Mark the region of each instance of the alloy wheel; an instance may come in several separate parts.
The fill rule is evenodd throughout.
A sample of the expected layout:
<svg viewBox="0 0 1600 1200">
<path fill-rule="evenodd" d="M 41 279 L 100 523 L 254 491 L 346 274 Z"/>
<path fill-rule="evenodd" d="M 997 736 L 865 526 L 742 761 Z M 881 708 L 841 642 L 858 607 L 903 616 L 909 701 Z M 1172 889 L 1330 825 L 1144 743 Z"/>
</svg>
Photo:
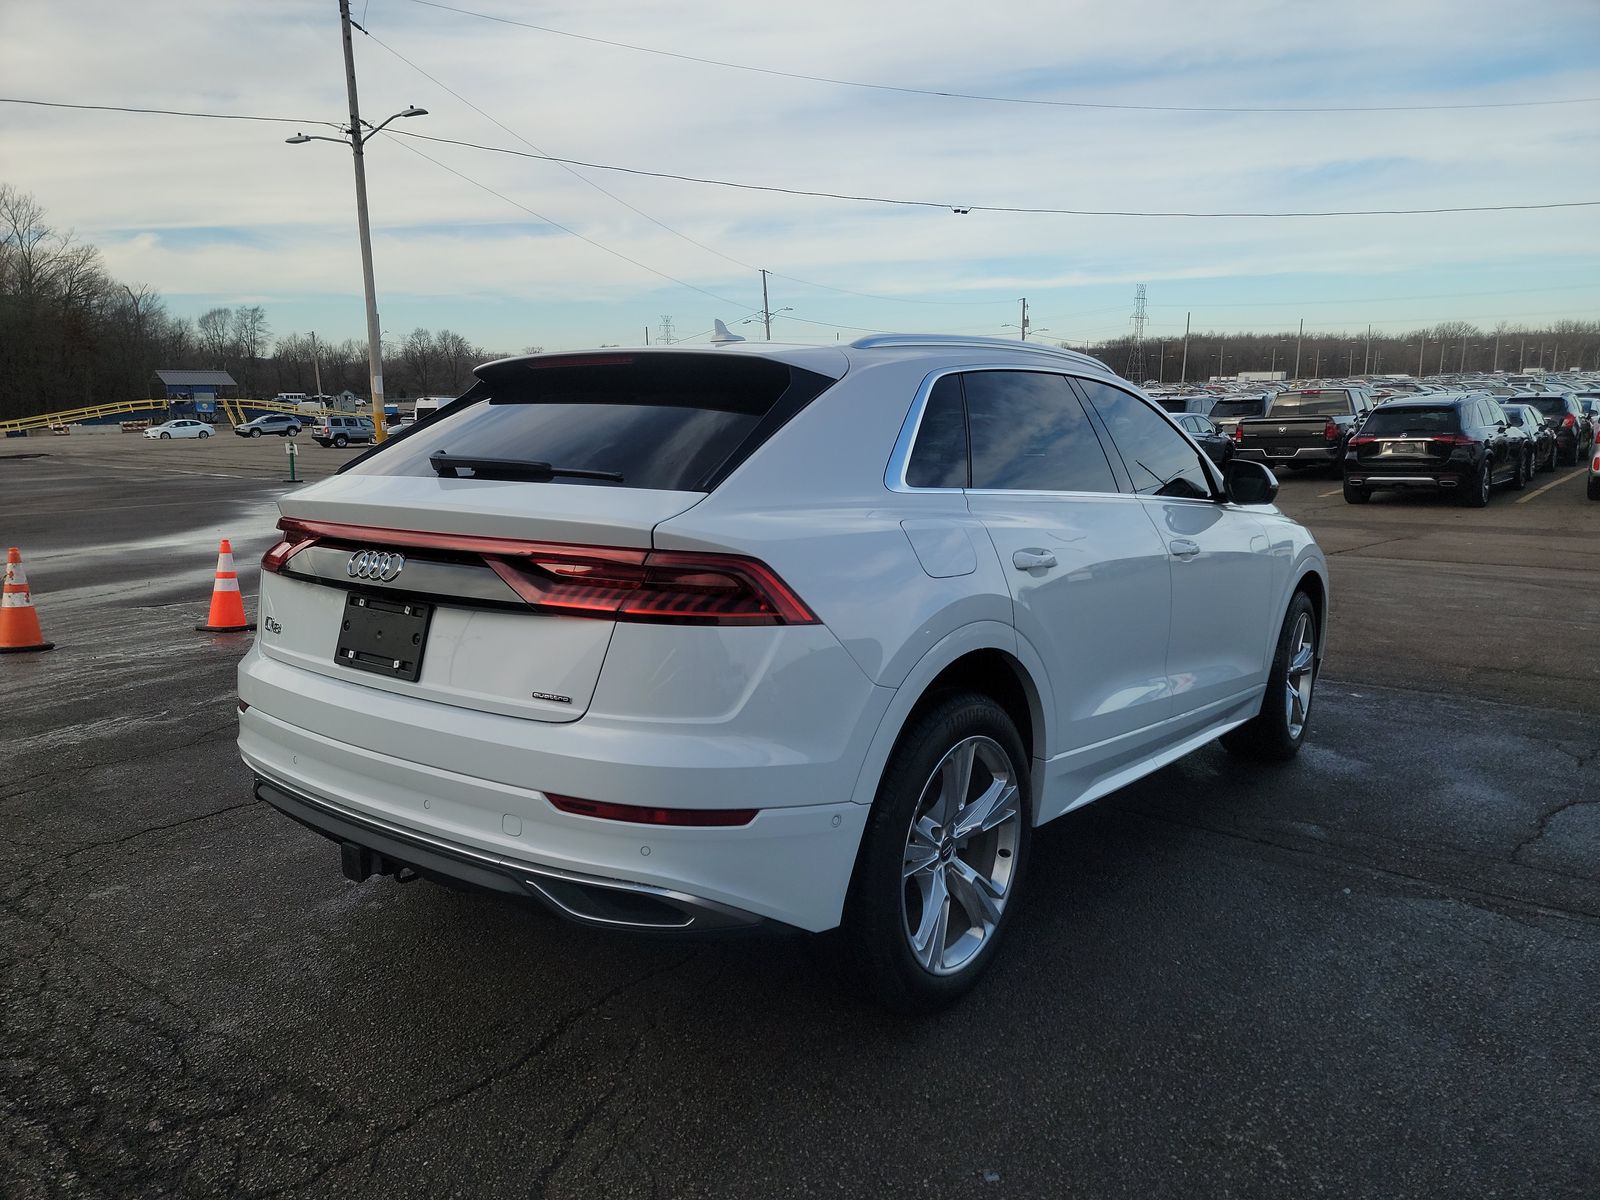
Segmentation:
<svg viewBox="0 0 1600 1200">
<path fill-rule="evenodd" d="M 903 857 L 902 928 L 913 956 L 924 969 L 936 975 L 955 975 L 973 962 L 995 931 L 1011 893 L 1021 826 L 1021 805 L 1016 770 L 1005 750 L 991 738 L 973 735 L 957 743 L 943 757 L 924 786 L 908 830 Z"/>
<path fill-rule="evenodd" d="M 1301 612 L 1291 633 L 1285 695 L 1286 719 L 1291 739 L 1300 739 L 1309 715 L 1314 684 L 1315 656 L 1313 620 L 1309 613 Z"/>
</svg>

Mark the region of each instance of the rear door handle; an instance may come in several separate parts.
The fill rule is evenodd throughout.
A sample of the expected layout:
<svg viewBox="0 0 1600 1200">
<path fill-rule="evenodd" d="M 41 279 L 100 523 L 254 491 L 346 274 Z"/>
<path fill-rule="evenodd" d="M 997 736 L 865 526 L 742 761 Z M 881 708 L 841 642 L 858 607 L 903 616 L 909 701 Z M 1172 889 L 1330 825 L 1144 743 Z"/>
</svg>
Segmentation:
<svg viewBox="0 0 1600 1200">
<path fill-rule="evenodd" d="M 1014 552 L 1013 559 L 1014 566 L 1019 570 L 1046 569 L 1057 566 L 1057 560 L 1054 554 L 1044 550 L 1026 549 Z"/>
<path fill-rule="evenodd" d="M 1169 548 L 1173 556 L 1182 559 L 1192 558 L 1201 552 L 1200 545 L 1188 539 L 1175 539 L 1169 543 Z"/>
</svg>

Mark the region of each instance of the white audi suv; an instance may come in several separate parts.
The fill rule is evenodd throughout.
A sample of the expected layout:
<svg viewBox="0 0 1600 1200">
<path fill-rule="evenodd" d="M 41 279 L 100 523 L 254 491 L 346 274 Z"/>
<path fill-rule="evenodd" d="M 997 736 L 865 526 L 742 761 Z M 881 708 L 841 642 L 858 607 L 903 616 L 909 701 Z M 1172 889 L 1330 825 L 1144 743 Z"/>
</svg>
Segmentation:
<svg viewBox="0 0 1600 1200">
<path fill-rule="evenodd" d="M 1326 561 L 1309 533 L 1272 506 L 1277 484 L 1265 466 L 1234 460 L 1219 470 L 1160 408 L 1093 358 L 1026 343 L 927 336 L 872 336 L 841 347 L 747 343 L 534 355 L 486 364 L 468 393 L 341 470 L 282 499 L 281 541 L 264 556 L 258 638 L 240 666 L 240 748 L 262 799 L 339 844 L 346 876 L 412 875 L 534 899 L 579 922 L 622 929 L 705 930 L 771 924 L 818 932 L 835 928 L 871 989 L 896 1009 L 930 1009 L 960 996 L 991 960 L 1027 876 L 1031 829 L 1217 739 L 1244 757 L 1286 760 L 1304 739 L 1328 616 Z"/>
</svg>

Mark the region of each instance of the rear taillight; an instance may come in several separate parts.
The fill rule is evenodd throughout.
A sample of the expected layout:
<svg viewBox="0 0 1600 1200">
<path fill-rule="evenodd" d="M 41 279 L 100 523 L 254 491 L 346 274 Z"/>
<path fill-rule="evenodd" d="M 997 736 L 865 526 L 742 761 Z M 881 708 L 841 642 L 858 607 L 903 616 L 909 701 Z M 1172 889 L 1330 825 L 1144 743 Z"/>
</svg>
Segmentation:
<svg viewBox="0 0 1600 1200">
<path fill-rule="evenodd" d="M 749 824 L 757 814 L 757 809 L 689 809 L 649 807 L 594 801 L 546 792 L 546 797 L 555 808 L 565 813 L 607 820 L 649 825 L 691 827 L 741 826 Z"/>
<path fill-rule="evenodd" d="M 756 559 L 731 554 L 642 550 L 533 542 L 474 535 L 433 534 L 285 518 L 278 523 L 285 538 L 268 551 L 262 562 L 263 570 L 279 571 L 291 556 L 313 543 L 324 541 L 352 547 L 394 548 L 478 556 L 532 608 L 550 614 L 662 623 L 718 625 L 789 625 L 818 623 L 818 618 L 770 567 Z"/>
<path fill-rule="evenodd" d="M 285 518 L 279 522 L 278 528 L 284 535 L 283 539 L 276 543 L 266 551 L 261 562 L 262 570 L 274 573 L 280 572 L 287 561 L 297 553 L 314 542 L 317 538 L 299 523 Z"/>
<path fill-rule="evenodd" d="M 1357 446 L 1375 444 L 1378 440 L 1375 436 L 1369 435 L 1358 435 L 1351 438 L 1348 444 L 1352 446 Z"/>
<path fill-rule="evenodd" d="M 722 625 L 815 623 L 817 618 L 772 570 L 756 560 L 731 555 L 651 551 L 637 554 L 635 561 L 594 559 L 583 547 L 547 547 L 525 558 L 487 558 L 489 565 L 529 604 L 542 612 L 642 621 Z"/>
<path fill-rule="evenodd" d="M 1338 441 L 1341 435 L 1341 430 L 1339 425 L 1330 418 L 1325 423 L 1323 434 L 1325 441 L 1332 442 Z"/>
<path fill-rule="evenodd" d="M 1241 422 L 1233 426 L 1232 437 L 1235 442 L 1242 442 L 1244 437 L 1244 433 Z"/>
<path fill-rule="evenodd" d="M 1454 433 L 1437 435 L 1429 439 L 1432 443 L 1444 445 L 1457 446 L 1473 445 L 1477 440 L 1465 434 Z"/>
</svg>

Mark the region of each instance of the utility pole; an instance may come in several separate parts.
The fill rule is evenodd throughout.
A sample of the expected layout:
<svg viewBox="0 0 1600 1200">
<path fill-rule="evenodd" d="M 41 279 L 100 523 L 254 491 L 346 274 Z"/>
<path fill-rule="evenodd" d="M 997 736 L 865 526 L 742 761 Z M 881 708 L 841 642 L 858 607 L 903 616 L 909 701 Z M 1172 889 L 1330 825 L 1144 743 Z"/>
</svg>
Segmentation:
<svg viewBox="0 0 1600 1200">
<path fill-rule="evenodd" d="M 1518 374 L 1522 373 L 1525 369 L 1525 350 L 1526 338 L 1524 337 L 1519 340 L 1519 361 Z"/>
<path fill-rule="evenodd" d="M 1417 377 L 1419 380 L 1424 378 L 1424 369 L 1423 356 L 1425 352 L 1426 340 L 1425 332 L 1421 338 L 1421 342 L 1419 346 L 1419 363 Z"/>
<path fill-rule="evenodd" d="M 1467 335 L 1463 332 L 1461 344 L 1460 364 L 1458 370 L 1464 374 L 1467 348 Z"/>
<path fill-rule="evenodd" d="M 1497 330 L 1494 346 L 1492 365 L 1492 373 L 1498 373 L 1498 360 L 1501 337 L 1501 333 Z"/>
<path fill-rule="evenodd" d="M 646 347 L 650 346 L 650 329 L 647 324 L 644 328 L 644 344 Z"/>
<path fill-rule="evenodd" d="M 1445 356 L 1448 343 L 1447 338 L 1441 337 L 1439 362 L 1437 374 L 1443 375 L 1445 366 Z"/>
<path fill-rule="evenodd" d="M 1191 312 L 1186 312 L 1186 320 L 1183 344 L 1182 364 L 1180 376 L 1180 383 L 1186 383 L 1187 360 L 1189 349 L 1190 325 Z"/>
<path fill-rule="evenodd" d="M 1297 337 L 1295 362 L 1294 373 L 1294 378 L 1298 380 L 1300 377 L 1301 353 L 1301 347 L 1303 342 L 1304 320 L 1302 317 L 1299 323 L 1299 331 Z"/>
<path fill-rule="evenodd" d="M 314 377 L 314 384 L 316 393 L 319 398 L 324 394 L 320 380 L 320 369 L 316 335 L 313 331 L 310 335 L 311 352 Z"/>
<path fill-rule="evenodd" d="M 1165 344 L 1164 339 L 1160 344 L 1158 363 L 1158 383 L 1164 382 L 1164 364 Z"/>
<path fill-rule="evenodd" d="M 767 269 L 761 269 L 763 301 L 763 309 L 762 313 L 765 333 L 765 340 L 770 342 L 771 338 L 770 320 L 772 316 L 768 299 L 768 288 L 767 281 L 768 273 Z"/>
<path fill-rule="evenodd" d="M 1370 322 L 1367 328 L 1365 350 L 1363 376 L 1370 375 L 1371 371 L 1371 325 Z"/>
<path fill-rule="evenodd" d="M 1020 340 L 1026 341 L 1029 327 L 1028 314 L 1028 305 L 1027 298 L 1024 297 L 1019 300 L 1021 308 L 1019 329 L 1020 335 Z"/>
<path fill-rule="evenodd" d="M 1223 377 L 1224 373 L 1223 369 L 1225 344 L 1225 335 L 1219 335 L 1218 363 L 1217 376 L 1219 382 Z"/>
<path fill-rule="evenodd" d="M 1271 356 L 1269 368 L 1269 374 L 1275 375 L 1276 347 L 1275 341 L 1271 348 Z"/>
<path fill-rule="evenodd" d="M 386 438 L 384 418 L 384 396 L 381 330 L 376 302 L 364 161 L 364 136 L 359 111 L 352 38 L 349 0 L 340 0 L 340 17 L 350 116 L 350 140 L 353 156 L 359 237 L 363 271 L 369 348 L 369 377 L 375 443 L 382 443 Z"/>
</svg>

